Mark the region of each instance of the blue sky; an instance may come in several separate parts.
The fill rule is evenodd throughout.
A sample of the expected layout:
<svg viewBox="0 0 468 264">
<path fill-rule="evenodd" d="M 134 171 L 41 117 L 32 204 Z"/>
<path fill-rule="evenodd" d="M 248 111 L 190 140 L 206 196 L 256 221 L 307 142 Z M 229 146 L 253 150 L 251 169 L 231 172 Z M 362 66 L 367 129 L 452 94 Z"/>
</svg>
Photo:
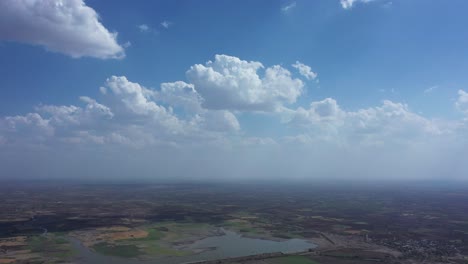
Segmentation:
<svg viewBox="0 0 468 264">
<path fill-rule="evenodd" d="M 393 172 L 406 175 L 423 174 L 430 170 L 421 164 L 441 158 L 440 147 L 459 153 L 438 167 L 442 174 L 455 164 L 462 167 L 468 112 L 468 31 L 467 2 L 462 0 L 443 1 L 405 0 L 241 1 L 81 1 L 37 0 L 28 2 L 8 0 L 0 4 L 6 14 L 0 20 L 0 121 L 0 152 L 17 163 L 26 149 L 41 147 L 42 154 L 65 149 L 80 157 L 88 155 L 89 145 L 107 153 L 127 148 L 139 155 L 173 147 L 179 149 L 171 155 L 199 153 L 197 146 L 207 149 L 204 160 L 220 155 L 235 165 L 252 162 L 232 157 L 255 152 L 257 157 L 271 152 L 271 147 L 307 156 L 318 156 L 316 163 L 332 163 L 331 156 L 338 153 L 364 153 L 359 161 L 343 166 L 360 174 L 372 160 L 375 153 L 394 153 L 382 159 L 399 164 L 398 155 L 429 155 L 411 161 L 410 169 Z M 300 158 L 297 174 L 339 174 L 344 172 L 305 166 L 310 161 Z M 311 148 L 303 151 L 290 146 L 290 141 L 298 140 Z M 22 175 L 30 172 L 11 167 L 2 174 Z M 43 175 L 51 174 L 48 163 L 56 159 L 51 157 L 41 165 Z M 216 79 L 210 75 L 217 66 L 226 74 Z M 299 67 L 309 67 L 309 76 L 299 73 Z M 148 160 L 145 171 L 149 171 L 154 160 Z M 173 157 L 174 166 L 184 161 Z M 453 177 L 460 178 L 462 173 L 457 170 Z M 128 160 L 126 169 L 136 165 Z M 170 83 L 164 92 L 161 83 Z M 32 154 L 30 163 L 39 163 Z M 267 80 L 268 70 L 275 76 Z M 234 68 L 242 70 L 235 73 L 229 72 Z M 66 171 L 65 166 L 53 171 Z M 287 159 L 278 153 L 277 159 Z M 183 170 L 171 174 L 184 174 Z"/>
</svg>

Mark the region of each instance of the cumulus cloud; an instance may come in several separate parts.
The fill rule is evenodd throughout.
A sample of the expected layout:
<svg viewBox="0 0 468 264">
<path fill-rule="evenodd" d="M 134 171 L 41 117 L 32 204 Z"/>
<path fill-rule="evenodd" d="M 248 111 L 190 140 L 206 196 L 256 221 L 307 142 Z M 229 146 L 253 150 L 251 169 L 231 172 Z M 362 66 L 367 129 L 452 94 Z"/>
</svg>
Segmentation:
<svg viewBox="0 0 468 264">
<path fill-rule="evenodd" d="M 91 136 L 91 132 L 86 131 L 100 131 L 97 133 L 105 133 L 104 127 L 105 123 L 109 124 L 114 115 L 109 108 L 88 97 L 80 97 L 80 100 L 85 103 L 84 107 L 72 105 L 68 106 L 60 105 L 41 105 L 35 108 L 36 112 L 27 114 L 23 116 L 6 117 L 0 120 L 0 131 L 7 132 L 9 141 L 18 142 L 26 141 L 36 143 L 48 142 L 57 139 L 71 142 L 74 135 L 86 133 L 87 138 Z"/>
<path fill-rule="evenodd" d="M 183 177 L 260 177 L 271 178 L 290 177 L 307 178 L 320 176 L 342 178 L 352 177 L 423 178 L 446 176 L 449 168 L 458 167 L 463 169 L 452 173 L 453 177 L 462 177 L 467 174 L 460 157 L 468 156 L 466 134 L 468 130 L 466 120 L 443 120 L 431 119 L 416 113 L 406 104 L 387 100 L 375 106 L 349 110 L 332 98 L 312 101 L 304 107 L 291 106 L 302 94 L 303 82 L 293 78 L 288 70 L 280 66 L 265 67 L 262 63 L 224 55 L 216 55 L 214 61 L 192 66 L 186 73 L 187 80 L 162 83 L 156 88 L 147 87 L 124 76 L 112 76 L 105 80 L 96 97 L 81 96 L 75 105 L 38 105 L 31 113 L 0 117 L 0 173 L 5 174 L 8 170 L 15 175 L 37 174 L 37 169 L 44 168 L 43 175 L 49 176 L 51 172 L 63 175 L 73 173 L 78 177 L 93 172 L 94 176 L 111 175 L 150 177 L 170 176 Z M 460 89 L 455 106 L 459 111 L 468 114 L 468 93 Z M 26 166 L 32 171 L 10 164 L 33 164 L 36 160 L 39 165 Z M 76 164 L 91 164 L 85 169 Z M 42 157 L 51 159 L 46 164 Z"/>
<path fill-rule="evenodd" d="M 166 109 L 150 99 L 153 95 L 153 91 L 146 88 L 137 83 L 128 81 L 125 76 L 112 76 L 106 80 L 106 87 L 110 90 L 120 104 L 121 103 L 129 112 L 139 115 L 164 115 L 167 113 Z"/>
<path fill-rule="evenodd" d="M 236 117 L 232 112 L 225 110 L 215 110 L 213 111 L 207 111 L 200 115 L 201 119 L 199 120 L 205 128 L 209 130 L 220 131 L 229 131 L 234 132 L 240 130 L 240 125 Z"/>
<path fill-rule="evenodd" d="M 296 63 L 291 66 L 295 68 L 296 68 L 302 76 L 309 80 L 312 80 L 317 78 L 317 73 L 313 72 L 310 66 L 304 64 L 298 61 L 296 61 Z"/>
<path fill-rule="evenodd" d="M 312 102 L 309 109 L 305 109 L 301 107 L 297 109 L 295 118 L 295 122 L 308 124 L 309 123 L 318 123 L 326 121 L 339 122 L 343 117 L 346 112 L 342 111 L 335 100 L 331 98 L 326 98 L 325 100 Z"/>
<path fill-rule="evenodd" d="M 23 141 L 33 140 L 42 141 L 43 139 L 54 135 L 55 131 L 49 120 L 43 118 L 37 113 L 29 113 L 25 115 L 7 116 L 0 120 L 0 133 L 3 132 L 4 133 L 3 140 L 5 141 L 13 139 L 15 143 Z M 30 133 L 32 130 L 34 133 Z"/>
<path fill-rule="evenodd" d="M 180 107 L 184 109 L 189 112 L 196 113 L 201 112 L 202 108 L 201 104 L 203 99 L 201 97 L 195 89 L 193 84 L 186 83 L 182 81 L 178 81 L 170 83 L 161 83 L 161 90 L 158 95 L 161 100 L 175 107 Z"/>
<path fill-rule="evenodd" d="M 0 121 L 0 134 L 2 138 L 2 144 L 20 142 L 25 138 L 30 138 L 37 143 L 49 142 L 82 143 L 104 144 L 109 143 L 115 143 L 142 147 L 150 145 L 205 144 L 210 141 L 216 141 L 230 133 L 237 133 L 240 129 L 240 125 L 235 115 L 227 110 L 217 110 L 201 109 L 200 104 L 200 98 L 194 89 L 193 85 L 182 82 L 163 83 L 159 91 L 147 88 L 138 83 L 129 81 L 125 76 L 111 76 L 100 89 L 105 104 L 86 96 L 79 97 L 84 106 L 70 105 L 40 105 L 35 108 L 36 112 L 23 115 L 3 117 Z M 180 106 L 186 114 L 175 114 L 172 107 Z"/>
<path fill-rule="evenodd" d="M 202 107 L 203 98 L 201 96 L 195 89 L 193 84 L 186 83 L 182 81 L 177 81 L 170 83 L 162 83 L 160 91 L 156 93 L 155 97 L 174 108 L 181 108 L 187 116 L 193 116 L 192 123 L 196 123 L 207 130 L 218 131 L 229 131 L 234 132 L 240 130 L 240 125 L 235 115 L 231 111 L 225 110 L 216 110 L 206 109 Z"/>
<path fill-rule="evenodd" d="M 283 142 L 313 142 L 322 141 L 345 145 L 350 144 L 356 145 L 407 144 L 445 135 L 454 136 L 463 126 L 455 122 L 432 120 L 415 113 L 405 104 L 385 100 L 378 106 L 349 111 L 345 110 L 332 98 L 314 101 L 307 107 L 290 108 L 288 104 L 294 103 L 302 93 L 303 84 L 301 80 L 292 78 L 289 70 L 277 65 L 266 68 L 259 62 L 242 60 L 233 56 L 216 55 L 214 61 L 192 66 L 186 73 L 189 82 L 181 81 L 162 83 L 158 89 L 148 88 L 123 76 L 110 76 L 99 89 L 102 98 L 99 103 L 95 98 L 84 96 L 80 97 L 81 105 L 38 105 L 34 112 L 24 115 L 2 117 L 0 124 L 0 133 L 3 145 L 16 135 L 20 137 L 28 131 L 38 139 L 58 139 L 65 142 L 116 142 L 143 146 L 147 144 L 158 144 L 164 142 L 172 144 L 214 141 L 225 143 L 229 141 L 225 136 L 240 135 L 241 125 L 236 116 L 245 112 L 262 113 L 269 112 L 271 117 L 278 117 L 279 124 L 288 124 L 296 132 L 285 137 Z M 468 93 L 460 89 L 456 107 L 464 113 L 468 113 Z M 303 70 L 306 75 L 312 71 L 299 61 L 292 66 Z"/>
<path fill-rule="evenodd" d="M 117 43 L 117 32 L 111 32 L 103 26 L 99 19 L 99 15 L 92 8 L 88 6 L 81 0 L 69 0 L 65 1 L 57 0 L 5 0 L 0 2 L 0 40 L 4 40 L 13 41 L 42 46 L 51 51 L 66 54 L 74 58 L 78 58 L 88 56 L 103 59 L 117 59 L 122 58 L 126 55 L 123 47 Z"/>
<path fill-rule="evenodd" d="M 204 108 L 221 110 L 260 111 L 275 111 L 283 105 L 294 103 L 303 91 L 303 82 L 299 79 L 292 78 L 290 72 L 286 69 L 278 65 L 266 68 L 263 75 L 259 74 L 259 71 L 264 69 L 262 63 L 254 61 L 245 61 L 233 56 L 221 55 L 216 55 L 214 61 L 208 61 L 205 65 L 197 64 L 191 67 L 186 73 L 188 79 L 194 86 L 197 91 L 204 99 L 203 104 Z"/>
<path fill-rule="evenodd" d="M 359 2 L 364 3 L 368 3 L 376 0 L 340 0 L 340 5 L 341 3 L 342 8 L 347 9 L 348 9 L 352 8 L 354 4 Z"/>
<path fill-rule="evenodd" d="M 334 99 L 327 98 L 321 101 L 312 102 L 309 109 L 298 108 L 288 123 L 305 128 L 309 131 L 311 136 L 319 138 L 347 144 L 363 143 L 372 145 L 383 144 L 407 143 L 425 138 L 428 136 L 439 136 L 445 132 L 443 128 L 440 128 L 438 123 L 423 117 L 409 110 L 408 106 L 400 103 L 396 103 L 388 100 L 383 101 L 381 106 L 367 108 L 354 111 L 348 111 L 342 110 Z"/>
</svg>

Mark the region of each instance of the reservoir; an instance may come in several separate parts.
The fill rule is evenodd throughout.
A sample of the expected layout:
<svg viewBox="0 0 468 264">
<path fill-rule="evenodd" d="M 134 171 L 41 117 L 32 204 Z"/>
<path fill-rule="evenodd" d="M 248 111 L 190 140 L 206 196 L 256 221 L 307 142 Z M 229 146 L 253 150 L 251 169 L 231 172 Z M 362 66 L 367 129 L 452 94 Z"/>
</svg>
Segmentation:
<svg viewBox="0 0 468 264">
<path fill-rule="evenodd" d="M 171 264 L 186 263 L 205 260 L 210 260 L 235 257 L 245 256 L 257 254 L 277 252 L 287 253 L 291 253 L 303 251 L 316 247 L 316 245 L 305 240 L 301 239 L 292 239 L 279 241 L 275 241 L 262 239 L 245 237 L 235 232 L 227 230 L 223 230 L 225 235 L 209 237 L 194 242 L 184 248 L 196 251 L 206 250 L 192 255 L 177 257 L 160 257 L 149 260 L 131 259 L 103 255 L 95 252 L 82 245 L 77 239 L 71 238 L 70 237 L 73 247 L 77 252 L 78 261 L 86 263 L 102 263 L 131 264 L 152 263 Z"/>
</svg>

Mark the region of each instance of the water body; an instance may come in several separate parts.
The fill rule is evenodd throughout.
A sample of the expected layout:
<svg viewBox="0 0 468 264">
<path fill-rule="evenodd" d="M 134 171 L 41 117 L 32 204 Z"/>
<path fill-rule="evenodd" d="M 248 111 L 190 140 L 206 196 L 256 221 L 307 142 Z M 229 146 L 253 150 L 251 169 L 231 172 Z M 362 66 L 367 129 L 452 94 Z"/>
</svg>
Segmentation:
<svg viewBox="0 0 468 264">
<path fill-rule="evenodd" d="M 245 237 L 235 232 L 224 230 L 225 235 L 219 236 L 209 237 L 195 242 L 189 246 L 189 249 L 199 249 L 216 247 L 216 249 L 199 254 L 202 259 L 214 259 L 235 257 L 258 254 L 275 252 L 290 253 L 305 251 L 316 246 L 315 245 L 303 239 L 293 239 L 282 241 L 276 241 L 252 238 Z"/>
<path fill-rule="evenodd" d="M 91 250 L 82 245 L 78 240 L 71 238 L 73 246 L 79 253 L 79 260 L 85 263 L 101 263 L 132 264 L 151 263 L 172 264 L 185 263 L 197 261 L 218 259 L 276 252 L 289 253 L 304 251 L 317 246 L 305 240 L 301 239 L 293 239 L 282 241 L 276 241 L 243 237 L 243 236 L 235 232 L 223 230 L 225 234 L 221 236 L 215 236 L 206 238 L 196 241 L 187 247 L 188 250 L 210 249 L 202 253 L 180 257 L 165 257 L 148 260 L 129 259 L 102 255 Z"/>
</svg>

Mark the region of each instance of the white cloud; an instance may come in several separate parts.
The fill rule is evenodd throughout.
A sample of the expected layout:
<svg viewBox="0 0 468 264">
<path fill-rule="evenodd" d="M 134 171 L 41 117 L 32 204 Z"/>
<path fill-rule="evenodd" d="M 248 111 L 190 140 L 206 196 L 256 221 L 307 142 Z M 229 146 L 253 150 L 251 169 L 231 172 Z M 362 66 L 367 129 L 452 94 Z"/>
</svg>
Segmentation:
<svg viewBox="0 0 468 264">
<path fill-rule="evenodd" d="M 76 105 L 40 105 L 30 114 L 0 117 L 0 173 L 21 171 L 25 166 L 13 166 L 9 161 L 28 165 L 23 175 L 45 168 L 44 175 L 49 176 L 51 172 L 63 175 L 74 173 L 78 178 L 93 172 L 95 176 L 120 174 L 125 177 L 146 174 L 149 178 L 158 175 L 186 175 L 197 177 L 209 175 L 227 177 L 286 177 L 346 177 L 428 178 L 453 173 L 454 177 L 464 177 L 466 173 L 462 157 L 466 157 L 467 131 L 466 119 L 457 121 L 430 119 L 414 112 L 405 104 L 386 100 L 377 106 L 348 111 L 333 98 L 314 101 L 305 107 L 290 107 L 302 93 L 302 82 L 291 77 L 289 71 L 280 66 L 265 67 L 259 62 L 247 62 L 231 56 L 217 55 L 213 62 L 192 66 L 187 73 L 188 80 L 163 83 L 155 89 L 129 80 L 124 76 L 110 76 L 101 88 L 98 99 L 82 96 Z M 457 109 L 468 114 L 468 93 L 460 89 L 455 105 Z M 85 169 L 76 164 L 90 164 Z M 457 173 L 448 169 L 461 168 Z M 99 167 L 106 167 L 105 174 Z M 49 163 L 44 163 L 42 159 L 49 159 Z M 41 151 L 32 153 L 31 149 Z"/>
<path fill-rule="evenodd" d="M 298 61 L 297 60 L 295 64 L 292 64 L 292 67 L 296 68 L 302 76 L 309 80 L 312 80 L 317 78 L 317 73 L 313 72 L 310 66 L 304 64 Z"/>
<path fill-rule="evenodd" d="M 89 97 L 85 96 L 81 96 L 80 99 L 81 101 L 86 103 L 86 105 L 84 109 L 84 112 L 88 115 L 94 115 L 111 119 L 114 115 L 110 109 L 110 108 L 97 102 L 97 101 Z"/>
<path fill-rule="evenodd" d="M 159 92 L 130 81 L 124 76 L 112 76 L 106 80 L 105 86 L 99 88 L 106 104 L 98 103 L 95 99 L 85 96 L 79 97 L 84 106 L 66 105 L 40 105 L 35 108 L 36 112 L 23 115 L 0 118 L 0 135 L 2 139 L 2 144 L 26 141 L 23 138 L 28 138 L 37 143 L 48 142 L 58 142 L 78 144 L 90 143 L 97 144 L 116 143 L 141 147 L 152 145 L 205 144 L 210 141 L 218 141 L 226 135 L 240 130 L 240 125 L 236 117 L 232 112 L 225 110 L 209 110 L 201 108 L 199 96 L 191 85 L 183 82 L 163 83 Z M 185 119 L 183 113 L 175 114 L 171 109 L 178 106 L 186 112 Z M 168 104 L 167 108 L 161 104 Z"/>
<path fill-rule="evenodd" d="M 198 64 L 191 67 L 186 74 L 190 82 L 194 85 L 196 90 L 204 98 L 203 107 L 210 109 L 219 109 L 249 111 L 275 111 L 284 104 L 293 104 L 303 91 L 303 82 L 299 79 L 292 78 L 290 72 L 278 65 L 266 68 L 263 77 L 257 72 L 265 67 L 260 62 L 239 60 L 239 58 L 225 55 L 215 55 L 215 62 L 209 61 L 204 65 Z"/>
<path fill-rule="evenodd" d="M 336 122 L 343 118 L 344 112 L 340 108 L 335 100 L 331 98 L 327 98 L 321 101 L 312 102 L 309 109 L 299 108 L 297 112 L 298 116 L 296 117 L 313 122 L 331 121 Z"/>
<path fill-rule="evenodd" d="M 158 96 L 159 99 L 175 107 L 181 107 L 189 112 L 196 113 L 200 112 L 202 108 L 202 99 L 195 89 L 193 84 L 189 84 L 182 81 L 176 81 L 178 82 L 166 83 L 161 83 L 161 90 Z"/>
<path fill-rule="evenodd" d="M 150 99 L 153 95 L 153 91 L 146 88 L 137 83 L 132 82 L 128 81 L 125 76 L 112 76 L 106 80 L 106 84 L 107 90 L 112 92 L 112 94 L 126 109 L 135 114 L 140 115 L 164 115 L 168 112 L 166 109 Z"/>
<path fill-rule="evenodd" d="M 240 142 L 241 146 L 253 147 L 266 146 L 278 146 L 278 143 L 273 139 L 269 137 L 246 137 Z"/>
<path fill-rule="evenodd" d="M 386 2 L 383 6 L 385 8 L 391 8 L 393 4 L 393 2 L 389 1 L 390 2 Z"/>
<path fill-rule="evenodd" d="M 36 107 L 36 111 L 43 115 L 47 116 L 51 116 L 50 120 L 52 125 L 82 125 L 85 123 L 93 121 L 93 120 L 102 118 L 107 119 L 112 119 L 114 115 L 108 107 L 98 103 L 95 100 L 85 96 L 83 96 L 79 99 L 87 105 L 83 108 L 72 105 L 68 106 L 43 105 Z"/>
<path fill-rule="evenodd" d="M 340 0 L 340 5 L 341 3 L 342 8 L 347 9 L 348 9 L 352 8 L 354 4 L 359 2 L 364 3 L 368 3 L 376 0 Z"/>
<path fill-rule="evenodd" d="M 204 128 L 204 129 L 216 131 L 236 131 L 240 130 L 240 125 L 235 115 L 231 112 L 227 110 L 216 110 L 206 109 L 202 107 L 203 98 L 201 96 L 195 89 L 193 84 L 189 84 L 182 81 L 178 81 L 170 83 L 161 83 L 161 89 L 155 97 L 167 104 L 175 108 L 182 108 L 187 116 L 191 116 L 195 117 L 191 121 Z"/>
<path fill-rule="evenodd" d="M 163 27 L 163 28 L 168 29 L 173 23 L 169 21 L 165 20 L 159 24 Z"/>
<path fill-rule="evenodd" d="M 312 137 L 338 142 L 345 144 L 353 144 L 360 143 L 372 145 L 388 143 L 408 143 L 426 138 L 428 136 L 438 136 L 446 132 L 442 129 L 437 122 L 430 120 L 410 111 L 406 105 L 385 100 L 381 106 L 362 109 L 355 111 L 346 111 L 342 110 L 334 99 L 328 98 L 321 101 L 312 102 L 309 109 L 298 108 L 290 120 L 289 123 L 306 129 Z"/>
<path fill-rule="evenodd" d="M 51 51 L 63 53 L 75 58 L 87 56 L 105 59 L 116 59 L 125 57 L 124 48 L 117 43 L 117 33 L 111 33 L 100 23 L 98 14 L 81 0 L 69 0 L 65 1 L 55 0 L 5 0 L 0 2 L 0 40 L 6 40 L 19 42 L 42 46 Z"/>
<path fill-rule="evenodd" d="M 428 88 L 423 91 L 426 95 L 427 94 L 431 93 L 437 89 L 438 89 L 438 86 L 436 85 L 434 86 L 432 86 Z"/>
<path fill-rule="evenodd" d="M 284 14 L 285 13 L 289 12 L 297 6 L 295 5 L 297 5 L 295 1 L 293 2 L 292 2 L 282 7 L 281 10 Z"/>
<path fill-rule="evenodd" d="M 317 137 L 323 140 L 325 139 L 330 140 L 339 140 L 340 129 L 343 127 L 346 113 L 342 111 L 335 100 L 331 98 L 327 98 L 321 101 L 312 102 L 309 109 L 305 109 L 301 107 L 296 110 L 290 119 L 289 123 L 300 128 L 302 128 L 309 132 L 312 136 Z"/>
<path fill-rule="evenodd" d="M 129 81 L 125 76 L 112 76 L 106 80 L 106 97 L 118 120 L 121 125 L 133 125 L 138 126 L 138 132 L 133 131 L 132 133 L 143 134 L 152 141 L 156 141 L 163 138 L 169 138 L 174 141 L 183 140 L 188 137 L 193 138 L 201 137 L 203 138 L 215 136 L 212 132 L 216 133 L 221 132 L 234 132 L 240 129 L 240 126 L 235 115 L 228 111 L 207 110 L 201 108 L 201 98 L 194 89 L 193 85 L 180 81 L 169 83 L 162 83 L 160 91 L 153 90 L 145 87 L 137 83 Z M 183 111 L 183 113 L 174 114 L 173 107 L 180 107 Z M 126 136 L 132 138 L 136 136 Z M 166 104 L 166 107 L 161 104 Z"/>
<path fill-rule="evenodd" d="M 122 47 L 126 49 L 127 48 L 131 47 L 131 45 L 132 45 L 130 41 L 125 42 L 122 46 Z"/>
<path fill-rule="evenodd" d="M 146 32 L 150 31 L 150 27 L 146 24 L 142 24 L 137 26 L 141 33 L 142 32 Z"/>
<path fill-rule="evenodd" d="M 195 122 L 199 126 L 203 127 L 204 129 L 216 131 L 236 131 L 240 130 L 240 125 L 236 117 L 232 112 L 225 110 L 216 110 L 204 109 L 202 106 L 203 99 L 199 93 L 195 89 L 193 84 L 189 84 L 182 81 L 178 81 L 170 83 L 161 83 L 161 90 L 157 93 L 156 98 L 169 105 L 175 108 L 182 108 L 187 116 L 194 116 L 191 122 Z"/>
<path fill-rule="evenodd" d="M 56 135 L 56 130 L 55 128 L 48 119 L 44 118 L 38 113 L 28 113 L 24 115 L 8 116 L 0 118 L 0 134 L 1 142 L 0 146 L 5 147 L 12 146 L 15 148 L 20 148 L 25 145 L 26 147 L 43 144 Z"/>
<path fill-rule="evenodd" d="M 29 131 L 32 130 L 35 132 L 32 136 L 37 139 L 41 139 L 46 136 L 53 136 L 55 131 L 51 125 L 49 120 L 44 119 L 37 113 L 29 113 L 23 116 L 8 116 L 0 120 L 0 131 L 3 130 L 4 132 L 17 134 L 15 135 L 22 140 L 26 140 L 29 135 Z"/>
<path fill-rule="evenodd" d="M 138 83 L 129 81 L 125 76 L 111 76 L 100 89 L 102 99 L 100 101 L 84 96 L 80 97 L 81 105 L 39 105 L 33 113 L 0 118 L 0 135 L 3 145 L 13 142 L 20 142 L 23 137 L 43 142 L 47 140 L 76 143 L 91 142 L 128 144 L 142 146 L 154 144 L 202 144 L 209 142 L 228 142 L 226 136 L 250 137 L 239 133 L 241 126 L 236 116 L 243 112 L 274 111 L 274 116 L 282 118 L 277 123 L 286 123 L 295 129 L 293 133 L 284 137 L 284 142 L 332 142 L 339 145 L 372 145 L 411 144 L 445 136 L 457 137 L 465 127 L 462 123 L 429 119 L 411 111 L 407 105 L 386 100 L 379 106 L 360 109 L 353 111 L 346 111 L 332 98 L 312 102 L 307 108 L 300 107 L 295 110 L 288 108 L 287 104 L 294 103 L 301 94 L 303 85 L 302 81 L 292 78 L 289 71 L 278 65 L 266 68 L 260 62 L 244 61 L 232 56 L 216 55 L 214 61 L 192 66 L 186 74 L 190 82 L 179 81 L 161 84 L 159 90 L 145 87 Z M 468 115 L 468 93 L 460 89 L 455 108 Z M 312 71 L 297 61 L 292 67 L 302 68 L 308 73 Z M 274 137 L 274 132 L 266 138 Z"/>
<path fill-rule="evenodd" d="M 215 110 L 211 111 L 207 111 L 201 115 L 201 120 L 199 120 L 205 128 L 209 130 L 220 131 L 236 131 L 240 130 L 240 125 L 236 117 L 232 112 L 224 110 Z"/>
<path fill-rule="evenodd" d="M 455 104 L 458 110 L 462 112 L 466 115 L 468 116 L 468 92 L 466 92 L 463 90 L 459 90 L 458 93 L 458 98 Z"/>
<path fill-rule="evenodd" d="M 409 110 L 407 105 L 386 100 L 380 106 L 363 109 L 353 112 L 348 112 L 347 115 L 348 128 L 351 133 L 350 137 L 355 137 L 364 140 L 385 140 L 405 142 L 407 143 L 425 138 L 428 136 L 439 136 L 444 132 L 439 128 L 437 123 L 421 116 Z"/>
<path fill-rule="evenodd" d="M 341 6 L 345 9 L 347 9 L 351 8 L 354 3 L 357 0 L 340 0 L 340 2 Z"/>
</svg>

